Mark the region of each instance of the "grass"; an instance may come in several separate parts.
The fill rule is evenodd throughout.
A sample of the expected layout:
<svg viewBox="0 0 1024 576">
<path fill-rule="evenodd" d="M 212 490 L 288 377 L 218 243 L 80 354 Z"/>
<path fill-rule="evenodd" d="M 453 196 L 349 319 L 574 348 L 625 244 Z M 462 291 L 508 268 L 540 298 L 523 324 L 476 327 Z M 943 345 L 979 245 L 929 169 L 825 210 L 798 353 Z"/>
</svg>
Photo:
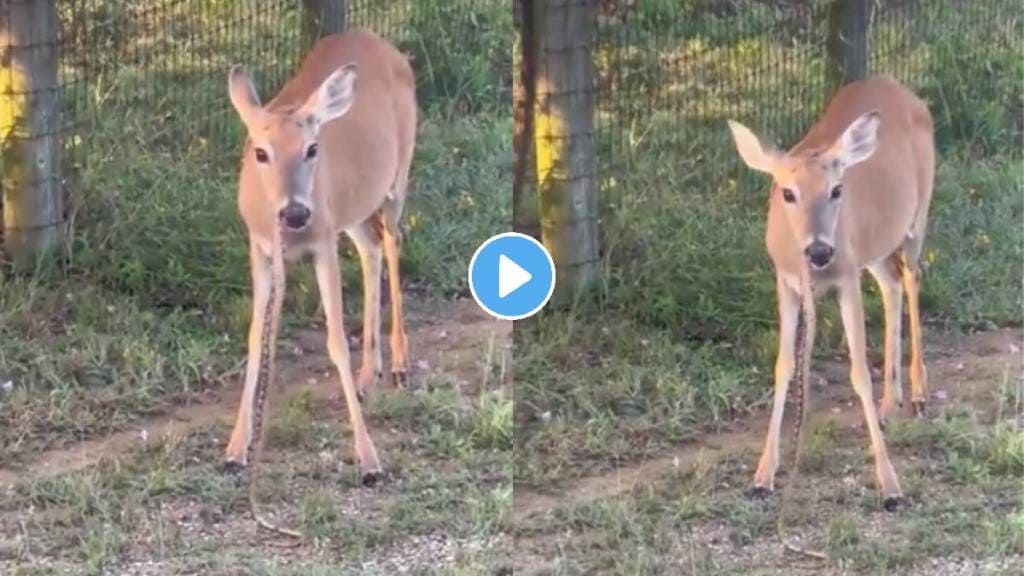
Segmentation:
<svg viewBox="0 0 1024 576">
<path fill-rule="evenodd" d="M 857 476 L 870 476 L 870 463 L 860 456 L 865 439 L 863 432 L 836 439 L 830 455 L 833 465 L 806 469 L 793 497 L 800 505 L 790 510 L 790 530 L 828 553 L 828 561 L 813 568 L 816 574 L 926 574 L 931 561 L 955 563 L 955 557 L 1008 566 L 1024 552 L 1022 504 L 1013 487 L 1019 484 L 1019 471 L 1000 468 L 995 474 L 991 456 L 1024 439 L 1020 428 L 1006 421 L 977 426 L 978 414 L 954 407 L 933 421 L 914 421 L 892 435 L 894 456 L 900 462 L 905 488 L 915 504 L 897 516 L 883 512 L 871 487 L 849 481 L 850 467 L 835 464 L 835 459 L 856 462 L 851 472 Z M 550 558 L 549 571 L 558 574 L 605 573 L 628 574 L 784 574 L 792 561 L 779 555 L 774 533 L 779 498 L 755 502 L 743 496 L 754 460 L 752 453 L 699 462 L 689 469 L 667 471 L 623 494 L 586 503 L 567 504 L 517 525 L 517 535 L 529 546 L 520 553 L 535 552 Z M 990 473 L 975 479 L 967 493 L 956 477 L 934 472 L 957 454 Z M 910 432 L 952 442 L 952 446 L 933 442 L 902 442 Z M 957 446 L 967 444 L 975 448 L 968 454 L 958 451 Z"/>
<path fill-rule="evenodd" d="M 401 433 L 382 449 L 392 477 L 381 489 L 360 489 L 355 467 L 347 458 L 349 444 L 333 410 L 312 407 L 307 396 L 295 395 L 271 422 L 270 454 L 261 470 L 259 482 L 262 501 L 296 523 L 307 534 L 301 564 L 359 573 L 362 563 L 400 551 L 418 538 L 434 537 L 454 543 L 478 542 L 480 546 L 508 530 L 511 505 L 511 460 L 504 445 L 467 444 L 458 452 L 439 451 L 430 439 L 450 423 L 452 413 L 464 414 L 467 425 L 490 418 L 488 403 L 465 402 L 429 394 L 422 398 L 419 423 L 429 430 L 426 441 L 414 433 Z M 87 574 L 124 569 L 128 560 L 144 556 L 172 570 L 224 571 L 243 553 L 255 573 L 277 574 L 284 569 L 259 550 L 258 541 L 249 543 L 244 489 L 220 471 L 218 463 L 227 427 L 216 426 L 191 430 L 182 436 L 161 439 L 110 458 L 97 468 L 22 485 L 0 499 L 0 510 L 21 520 L 20 536 L 0 561 L 5 570 L 34 563 L 41 558 L 58 566 L 81 566 Z M 409 425 L 403 413 L 369 409 L 370 427 L 384 429 Z M 9 545 L 15 526 L 4 524 L 0 537 Z M 499 411 L 509 411 L 511 402 L 504 399 Z M 333 460 L 339 451 L 346 456 L 344 462 Z M 409 562 L 432 562 L 411 555 Z M 500 435 L 512 433 L 509 425 Z M 237 536 L 219 540 L 232 532 Z"/>
<path fill-rule="evenodd" d="M 296 547 L 276 548 L 253 530 L 244 485 L 221 469 L 222 451 L 229 429 L 226 422 L 206 425 L 184 424 L 162 437 L 143 438 L 124 450 L 109 454 L 97 466 L 23 482 L 0 495 L 0 573 L 30 573 L 31 567 L 52 567 L 55 573 L 95 574 L 124 573 L 139 561 L 158 566 L 162 573 L 259 574 L 391 574 L 401 566 L 419 573 L 490 573 L 508 563 L 512 496 L 510 439 L 512 406 L 508 378 L 486 379 L 507 362 L 507 343 L 480 336 L 460 341 L 468 356 L 438 364 L 423 385 L 406 391 L 379 391 L 368 398 L 364 412 L 388 475 L 380 487 L 363 488 L 352 451 L 351 434 L 338 402 L 326 402 L 308 390 L 297 391 L 271 411 L 267 446 L 255 483 L 261 504 L 284 524 L 300 528 L 306 534 Z M 478 374 L 459 388 L 454 374 Z M 460 326 L 447 325 L 454 340 Z"/>
</svg>

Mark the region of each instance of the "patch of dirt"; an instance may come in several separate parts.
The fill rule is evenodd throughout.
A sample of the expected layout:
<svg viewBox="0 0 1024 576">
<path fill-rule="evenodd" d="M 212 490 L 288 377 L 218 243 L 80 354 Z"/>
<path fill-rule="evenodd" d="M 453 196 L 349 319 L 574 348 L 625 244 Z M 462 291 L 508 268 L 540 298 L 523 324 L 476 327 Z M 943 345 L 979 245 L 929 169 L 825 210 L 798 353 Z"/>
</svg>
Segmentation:
<svg viewBox="0 0 1024 576">
<path fill-rule="evenodd" d="M 484 372 L 481 354 L 511 340 L 512 322 L 494 319 L 486 314 L 469 298 L 453 302 L 407 300 L 407 325 L 410 354 L 411 385 L 415 386 L 440 370 L 468 393 L 474 393 Z M 98 463 L 101 459 L 123 453 L 136 446 L 171 436 L 181 436 L 189 430 L 222 422 L 233 422 L 240 401 L 242 383 L 240 379 L 229 386 L 206 393 L 187 405 L 177 406 L 166 413 L 143 421 L 124 431 L 40 454 L 18 468 L 0 466 L 0 488 L 85 469 Z M 269 400 L 272 407 L 278 405 L 287 397 L 307 390 L 316 401 L 337 402 L 340 396 L 340 384 L 325 350 L 325 332 L 320 324 L 297 330 L 283 329 L 279 342 L 279 372 Z M 352 345 L 353 368 L 357 370 L 361 357 L 358 346 Z M 393 387 L 390 378 L 386 377 L 377 385 L 381 388 Z M 349 320 L 350 328 L 358 331 L 362 323 Z"/>
</svg>

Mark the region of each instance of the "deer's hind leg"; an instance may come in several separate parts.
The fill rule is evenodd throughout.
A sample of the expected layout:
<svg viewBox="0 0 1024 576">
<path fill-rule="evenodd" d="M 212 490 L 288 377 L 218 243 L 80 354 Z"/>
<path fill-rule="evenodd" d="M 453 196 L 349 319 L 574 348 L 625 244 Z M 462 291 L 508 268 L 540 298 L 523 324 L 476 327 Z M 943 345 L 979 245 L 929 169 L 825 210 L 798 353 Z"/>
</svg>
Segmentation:
<svg viewBox="0 0 1024 576">
<path fill-rule="evenodd" d="M 884 342 L 885 348 L 883 380 L 884 384 L 882 401 L 879 410 L 879 417 L 882 422 L 896 414 L 903 401 L 902 380 L 901 376 L 902 368 L 902 324 L 903 292 L 901 281 L 902 255 L 897 254 L 869 267 L 870 274 L 876 279 L 883 303 L 885 320 L 885 333 Z"/>
<path fill-rule="evenodd" d="M 362 316 L 363 324 L 362 361 L 356 383 L 360 395 L 364 395 L 373 388 L 381 376 L 382 366 L 380 339 L 381 326 L 380 313 L 380 292 L 382 261 L 382 232 L 375 216 L 346 231 L 356 247 L 361 263 L 363 287 L 363 309 Z"/>
<path fill-rule="evenodd" d="M 923 358 L 923 338 L 919 299 L 920 279 L 920 267 L 919 260 L 923 245 L 924 238 L 923 231 L 908 238 L 904 244 L 901 256 L 902 262 L 902 274 L 903 286 L 906 293 L 909 312 L 909 329 L 911 349 L 910 374 L 911 386 L 911 400 L 915 414 L 924 415 L 927 399 L 927 374 Z"/>
<path fill-rule="evenodd" d="M 403 239 L 400 221 L 403 208 L 406 178 L 401 176 L 395 184 L 402 186 L 402 193 L 394 195 L 386 201 L 380 213 L 384 255 L 387 262 L 391 309 L 391 330 L 390 339 L 391 361 L 391 371 L 396 384 L 405 385 L 407 381 L 408 361 L 408 346 L 404 322 L 403 298 L 401 290 L 400 261 L 402 243 Z"/>
</svg>

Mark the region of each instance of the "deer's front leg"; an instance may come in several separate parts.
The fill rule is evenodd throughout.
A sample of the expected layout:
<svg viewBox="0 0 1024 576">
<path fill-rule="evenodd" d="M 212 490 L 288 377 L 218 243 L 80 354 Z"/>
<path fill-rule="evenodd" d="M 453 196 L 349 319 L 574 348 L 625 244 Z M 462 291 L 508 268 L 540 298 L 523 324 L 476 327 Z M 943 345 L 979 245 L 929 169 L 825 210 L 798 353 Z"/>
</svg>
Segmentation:
<svg viewBox="0 0 1024 576">
<path fill-rule="evenodd" d="M 252 312 L 248 338 L 248 353 L 244 387 L 237 417 L 226 451 L 225 460 L 230 465 L 242 467 L 247 464 L 247 451 L 251 440 L 253 411 L 254 407 L 256 382 L 258 375 L 262 344 L 261 339 L 263 325 L 266 320 L 267 303 L 270 297 L 272 279 L 270 258 L 261 253 L 254 240 L 250 240 L 250 263 L 253 289 L 252 298 Z"/>
<path fill-rule="evenodd" d="M 352 426 L 356 454 L 364 484 L 370 485 L 378 480 L 382 472 L 376 451 L 365 424 L 350 363 L 350 355 L 343 324 L 343 307 L 341 279 L 336 246 L 333 242 L 320 248 L 315 252 L 315 268 L 327 325 L 327 346 L 330 358 L 338 371 Z"/>
<path fill-rule="evenodd" d="M 839 290 L 841 313 L 848 346 L 851 365 L 850 376 L 853 387 L 861 401 L 875 459 L 877 481 L 883 495 L 886 509 L 893 509 L 898 506 L 902 498 L 900 485 L 888 455 L 873 397 L 871 378 L 867 360 L 865 325 L 860 280 L 859 275 L 841 283 Z"/>
<path fill-rule="evenodd" d="M 783 279 L 778 276 L 776 280 L 779 320 L 778 353 L 775 368 L 775 388 L 771 418 L 763 452 L 757 469 L 751 494 L 755 496 L 764 496 L 774 490 L 774 477 L 777 470 L 780 454 L 780 434 L 788 388 L 794 371 L 796 333 L 800 308 L 800 295 L 787 286 Z"/>
</svg>

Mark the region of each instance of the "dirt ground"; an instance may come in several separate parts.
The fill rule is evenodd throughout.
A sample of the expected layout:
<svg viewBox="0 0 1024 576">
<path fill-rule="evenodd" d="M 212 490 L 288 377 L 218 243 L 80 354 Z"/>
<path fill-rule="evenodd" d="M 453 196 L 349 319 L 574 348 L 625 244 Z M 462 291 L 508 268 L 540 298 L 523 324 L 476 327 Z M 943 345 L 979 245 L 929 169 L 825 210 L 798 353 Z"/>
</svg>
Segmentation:
<svg viewBox="0 0 1024 576">
<path fill-rule="evenodd" d="M 947 421 L 959 422 L 956 410 L 970 410 L 984 436 L 999 422 L 1009 422 L 1020 438 L 1020 391 L 1024 383 L 1024 336 L 1019 328 L 966 335 L 933 332 L 927 346 L 930 392 L 928 418 L 918 423 L 906 412 L 886 427 L 894 464 L 904 475 L 904 488 L 911 500 L 910 509 L 893 514 L 882 511 L 876 500 L 868 443 L 861 409 L 848 383 L 845 359 L 838 358 L 816 364 L 809 422 L 805 435 L 805 468 L 791 498 L 797 519 L 788 538 L 811 547 L 833 541 L 833 520 L 848 513 L 861 549 L 879 538 L 899 549 L 899 539 L 914 533 L 901 523 L 945 522 L 930 515 L 935 504 L 925 498 L 965 498 L 974 490 L 983 493 L 983 506 L 1002 506 L 1006 517 L 1016 518 L 1015 532 L 1007 537 L 1015 546 L 990 555 L 937 544 L 931 554 L 893 559 L 875 550 L 877 557 L 840 557 L 832 547 L 825 562 L 787 555 L 776 538 L 775 525 L 780 490 L 766 503 L 752 502 L 743 493 L 751 480 L 767 427 L 767 413 L 731 423 L 718 434 L 708 435 L 662 456 L 540 491 L 516 489 L 514 501 L 516 575 L 625 573 L 662 574 L 928 574 L 943 575 L 1020 574 L 1024 569 L 1024 523 L 1020 522 L 1022 493 L 1019 477 L 981 489 L 955 482 L 927 485 L 944 453 L 915 445 L 908 427 L 944 426 Z M 786 438 L 777 489 L 786 484 L 792 459 Z M 788 417 L 783 434 L 792 433 Z"/>
<path fill-rule="evenodd" d="M 256 477 L 264 507 L 279 524 L 301 527 L 306 536 L 298 542 L 260 532 L 247 515 L 244 491 L 235 479 L 220 468 L 220 457 L 241 396 L 240 383 L 211 392 L 191 403 L 116 434 L 41 454 L 19 468 L 0 468 L 0 574 L 409 574 L 425 570 L 499 568 L 509 558 L 511 541 L 502 526 L 511 509 L 511 445 L 489 439 L 485 418 L 507 406 L 511 430 L 511 323 L 486 317 L 472 301 L 436 302 L 417 299 L 410 303 L 407 322 L 412 359 L 410 388 L 402 391 L 383 381 L 366 403 L 369 426 L 386 469 L 387 479 L 375 488 L 360 487 L 354 465 L 346 413 L 334 370 L 324 351 L 322 326 L 284 331 L 279 350 L 280 376 L 272 393 L 268 443 Z M 472 443 L 458 441 L 461 434 L 475 438 Z"/>
</svg>

